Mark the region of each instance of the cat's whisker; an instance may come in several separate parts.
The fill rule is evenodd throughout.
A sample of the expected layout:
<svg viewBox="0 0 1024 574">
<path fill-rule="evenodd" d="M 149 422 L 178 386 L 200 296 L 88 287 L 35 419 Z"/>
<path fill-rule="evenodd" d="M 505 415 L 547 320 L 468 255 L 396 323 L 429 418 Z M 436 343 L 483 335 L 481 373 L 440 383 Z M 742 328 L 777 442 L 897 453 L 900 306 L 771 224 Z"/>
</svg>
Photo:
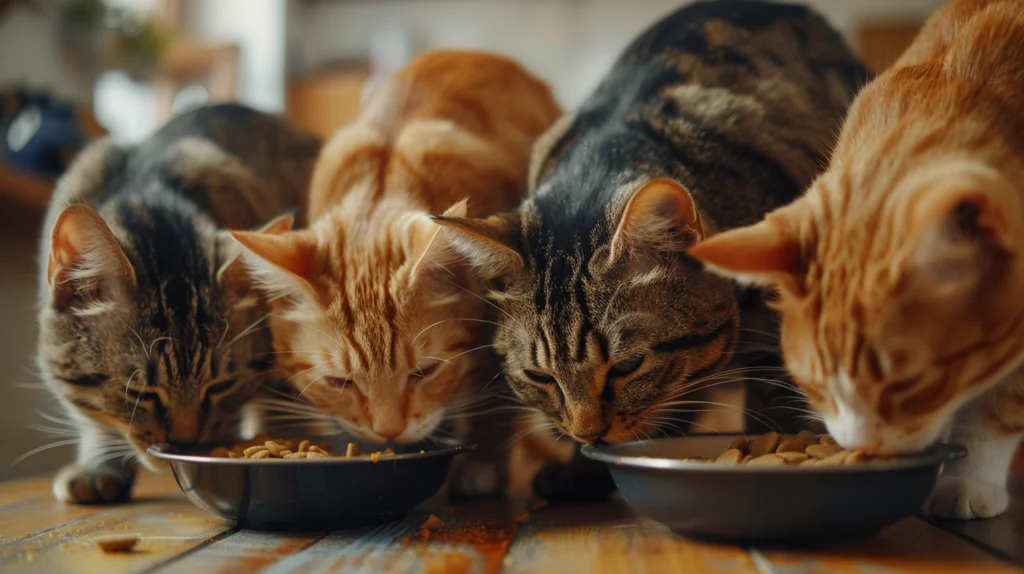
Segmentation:
<svg viewBox="0 0 1024 574">
<path fill-rule="evenodd" d="M 314 379 L 308 384 L 299 392 L 299 397 L 303 396 L 306 391 L 312 386 L 327 376 L 328 375 L 322 375 Z M 342 385 L 340 390 L 344 390 L 347 385 L 347 382 Z"/>
<path fill-rule="evenodd" d="M 265 314 L 247 326 L 229 341 L 224 347 L 230 348 L 241 339 L 255 331 L 258 325 L 269 318 L 270 314 Z"/>
<path fill-rule="evenodd" d="M 79 437 L 66 439 L 43 445 L 30 450 L 16 458 L 10 464 L 15 465 L 29 457 L 47 450 L 64 446 L 74 445 L 80 443 L 82 439 Z"/>
<path fill-rule="evenodd" d="M 411 345 L 414 345 L 419 338 L 428 330 L 436 326 L 446 323 L 456 321 L 478 322 L 481 323 L 489 324 L 500 327 L 500 324 L 493 321 L 471 318 L 450 318 L 448 319 L 440 320 L 422 329 L 413 339 Z"/>
<path fill-rule="evenodd" d="M 343 347 L 344 345 L 334 337 L 320 329 L 309 324 L 294 318 L 288 317 L 284 315 L 274 314 L 270 313 L 268 316 L 288 321 L 317 332 L 321 334 L 334 344 L 337 347 Z"/>
<path fill-rule="evenodd" d="M 126 383 L 125 390 L 125 405 L 127 406 L 129 399 L 128 393 L 131 386 L 133 380 L 135 376 L 142 373 L 142 369 L 138 369 L 132 373 L 132 374 L 128 379 Z"/>
<path fill-rule="evenodd" d="M 488 344 L 473 348 L 453 356 L 448 358 L 445 362 L 450 364 L 453 360 L 468 354 L 476 351 L 489 348 L 493 348 L 495 346 L 492 344 Z"/>
<path fill-rule="evenodd" d="M 116 318 L 137 340 L 142 350 L 146 355 L 147 360 L 152 358 L 148 349 L 143 339 L 137 331 L 120 318 Z"/>
<path fill-rule="evenodd" d="M 162 341 L 167 341 L 173 343 L 176 341 L 172 337 L 166 336 L 161 336 L 163 337 L 158 337 L 152 340 L 149 345 L 146 355 L 151 357 L 152 353 L 153 346 Z"/>
</svg>

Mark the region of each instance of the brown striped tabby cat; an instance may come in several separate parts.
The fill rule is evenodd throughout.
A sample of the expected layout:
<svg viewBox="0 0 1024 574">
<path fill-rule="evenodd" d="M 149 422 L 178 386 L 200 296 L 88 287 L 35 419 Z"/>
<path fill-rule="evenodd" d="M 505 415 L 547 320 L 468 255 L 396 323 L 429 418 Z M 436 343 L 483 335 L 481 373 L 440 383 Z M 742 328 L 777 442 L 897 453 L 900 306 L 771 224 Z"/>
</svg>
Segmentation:
<svg viewBox="0 0 1024 574">
<path fill-rule="evenodd" d="M 1007 509 L 1006 479 L 1010 462 L 1024 431 L 1024 261 L 1018 259 L 1024 251 L 1024 116 L 1020 111 L 1020 94 L 1024 93 L 1024 2 L 956 0 L 937 12 L 895 66 L 865 88 L 853 105 L 829 167 L 800 199 L 768 215 L 762 223 L 716 236 L 690 252 L 724 274 L 778 287 L 781 293 L 782 341 L 786 363 L 836 438 L 846 447 L 884 453 L 919 451 L 941 437 L 968 447 L 968 457 L 946 466 L 927 508 L 936 515 L 963 519 L 996 516 Z"/>
<path fill-rule="evenodd" d="M 84 150 L 58 184 L 47 215 L 41 250 L 38 363 L 46 383 L 70 417 L 64 429 L 53 429 L 78 445 L 78 459 L 55 476 L 54 493 L 59 500 L 78 503 L 118 502 L 129 498 L 138 461 L 153 469 L 157 462 L 144 452 L 149 445 L 167 442 L 191 445 L 236 432 L 241 407 L 256 395 L 262 384 L 274 382 L 268 330 L 259 328 L 267 309 L 239 257 L 241 251 L 222 227 L 258 227 L 280 231 L 290 228 L 293 217 L 281 213 L 299 209 L 321 142 L 276 118 L 233 104 L 206 107 L 178 116 L 141 144 L 128 147 L 101 140 Z"/>
<path fill-rule="evenodd" d="M 248 260 L 263 286 L 278 299 L 279 315 L 272 324 L 275 346 L 293 387 L 321 411 L 333 417 L 344 430 L 367 441 L 411 443 L 431 436 L 446 419 L 463 417 L 498 373 L 490 347 L 489 310 L 476 277 L 449 246 L 448 233 L 430 219 L 431 214 L 482 216 L 516 206 L 525 194 L 530 145 L 561 113 L 548 88 L 509 59 L 473 52 L 434 52 L 412 61 L 373 93 L 355 122 L 339 131 L 324 148 L 314 174 L 310 199 L 311 228 L 278 235 L 238 232 L 233 235 L 249 251 Z M 492 474 L 479 489 L 498 490 L 501 477 Z"/>
</svg>

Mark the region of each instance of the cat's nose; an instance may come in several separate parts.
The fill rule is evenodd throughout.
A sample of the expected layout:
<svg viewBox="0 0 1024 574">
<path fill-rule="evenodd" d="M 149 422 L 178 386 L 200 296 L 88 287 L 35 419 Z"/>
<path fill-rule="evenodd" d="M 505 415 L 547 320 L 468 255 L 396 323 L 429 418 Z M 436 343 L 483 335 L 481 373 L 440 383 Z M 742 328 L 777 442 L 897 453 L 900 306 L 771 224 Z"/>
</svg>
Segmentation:
<svg viewBox="0 0 1024 574">
<path fill-rule="evenodd" d="M 194 444 L 198 442 L 201 434 L 200 422 L 197 417 L 174 417 L 168 419 L 168 441 L 177 444 Z"/>
<path fill-rule="evenodd" d="M 406 430 L 406 423 L 398 417 L 379 417 L 374 419 L 372 426 L 373 431 L 379 435 L 387 439 L 394 439 L 401 435 Z"/>
<path fill-rule="evenodd" d="M 584 442 L 593 442 L 604 436 L 609 431 L 609 425 L 605 424 L 602 429 L 594 430 L 588 429 L 587 431 L 574 433 L 577 439 Z"/>
</svg>

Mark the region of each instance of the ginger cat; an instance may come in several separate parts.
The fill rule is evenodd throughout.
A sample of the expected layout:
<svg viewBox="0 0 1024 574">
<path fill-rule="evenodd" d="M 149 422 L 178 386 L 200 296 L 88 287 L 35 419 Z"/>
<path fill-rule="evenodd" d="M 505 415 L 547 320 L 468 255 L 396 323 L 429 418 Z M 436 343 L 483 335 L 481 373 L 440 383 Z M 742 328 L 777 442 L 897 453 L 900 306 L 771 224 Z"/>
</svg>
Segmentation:
<svg viewBox="0 0 1024 574">
<path fill-rule="evenodd" d="M 277 235 L 236 231 L 234 236 L 248 252 L 247 259 L 263 287 L 276 296 L 278 308 L 271 326 L 279 360 L 293 388 L 350 433 L 370 442 L 412 443 L 431 436 L 445 420 L 470 417 L 485 385 L 497 390 L 498 364 L 490 350 L 490 307 L 472 270 L 449 246 L 449 233 L 430 219 L 431 214 L 478 217 L 515 207 L 525 195 L 530 148 L 533 142 L 561 113 L 547 86 L 508 59 L 478 52 L 434 52 L 415 59 L 375 91 L 353 123 L 339 131 L 323 149 L 313 176 L 309 206 L 310 228 Z M 498 490 L 504 479 L 493 475 L 463 489 Z M 506 441 L 509 434 L 490 429 L 494 444 Z"/>
<path fill-rule="evenodd" d="M 691 254 L 722 274 L 779 287 L 782 343 L 787 365 L 838 441 L 846 447 L 902 454 L 920 450 L 941 437 L 969 448 L 967 458 L 946 465 L 926 509 L 935 515 L 962 519 L 992 517 L 1007 510 L 1007 471 L 1024 431 L 1024 270 L 1024 120 L 1018 99 L 1024 91 L 1024 1 L 954 0 L 934 15 L 895 66 L 868 85 L 854 102 L 829 167 L 800 199 L 768 215 L 762 223 L 720 234 L 691 250 Z"/>
</svg>

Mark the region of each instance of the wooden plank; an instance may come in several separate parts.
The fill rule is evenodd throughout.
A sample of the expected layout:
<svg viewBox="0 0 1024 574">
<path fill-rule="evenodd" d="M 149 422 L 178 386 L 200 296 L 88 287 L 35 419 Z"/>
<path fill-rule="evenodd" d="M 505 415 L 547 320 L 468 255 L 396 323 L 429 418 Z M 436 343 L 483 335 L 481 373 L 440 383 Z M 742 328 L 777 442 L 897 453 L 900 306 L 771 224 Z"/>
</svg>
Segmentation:
<svg viewBox="0 0 1024 574">
<path fill-rule="evenodd" d="M 763 574 L 816 574 L 820 573 L 859 574 L 870 572 L 889 574 L 964 574 L 1020 574 L 1022 570 L 1004 562 L 965 540 L 916 518 L 911 518 L 894 525 L 868 540 L 843 546 L 803 551 L 786 551 L 752 550 L 751 555 Z"/>
<path fill-rule="evenodd" d="M 528 521 L 523 524 L 505 559 L 503 573 L 547 573 L 564 574 L 570 572 L 615 573 L 622 572 L 683 572 L 696 574 L 729 572 L 757 574 L 757 570 L 749 554 L 741 548 L 693 541 L 675 535 L 666 527 L 649 519 L 636 517 L 622 501 L 614 500 L 607 503 L 572 507 L 551 507 L 530 514 Z"/>
<path fill-rule="evenodd" d="M 5 572 L 102 572 L 108 574 L 139 571 L 163 562 L 203 544 L 211 538 L 229 531 L 229 525 L 218 518 L 197 508 L 184 498 L 169 475 L 157 476 L 142 474 L 136 488 L 136 500 L 129 504 L 100 506 L 66 505 L 53 500 L 50 491 L 50 476 L 4 485 L 0 490 L 4 501 L 9 502 L 19 494 L 26 497 L 20 502 L 13 502 L 0 509 L 0 564 Z M 105 555 L 90 541 L 93 536 L 127 532 L 140 534 L 141 540 L 133 553 L 122 555 Z"/>
<path fill-rule="evenodd" d="M 43 477 L 6 484 L 0 490 L 0 545 L 23 539 L 84 518 L 96 513 L 125 506 L 89 506 L 64 504 L 55 500 L 52 494 L 52 477 Z M 182 497 L 170 473 L 156 476 L 144 472 L 135 488 L 135 504 L 163 500 L 170 496 Z"/>
<path fill-rule="evenodd" d="M 192 574 L 198 572 L 255 572 L 274 565 L 286 557 L 308 547 L 324 537 L 324 533 L 293 534 L 244 530 L 230 534 L 183 557 L 172 561 L 158 569 L 161 574 L 179 573 L 184 574 Z"/>
<path fill-rule="evenodd" d="M 343 531 L 331 533 L 307 548 L 264 570 L 264 574 L 313 574 L 368 572 L 415 572 L 457 574 L 492 574 L 501 570 L 502 562 L 516 530 L 506 502 L 482 502 L 467 506 L 429 506 L 413 512 L 407 519 L 366 530 Z M 425 531 L 420 527 L 431 513 L 435 513 L 447 524 L 439 531 Z"/>
<path fill-rule="evenodd" d="M 151 503 L 136 503 L 98 510 L 83 518 L 5 545 L 0 548 L 0 562 L 5 573 L 44 572 L 55 574 L 66 572 L 101 572 L 105 574 L 140 571 L 154 565 L 162 563 L 230 530 L 225 522 L 195 507 L 183 498 L 170 501 Z M 133 552 L 125 554 L 105 554 L 91 541 L 94 536 L 135 532 L 142 538 Z"/>
</svg>

